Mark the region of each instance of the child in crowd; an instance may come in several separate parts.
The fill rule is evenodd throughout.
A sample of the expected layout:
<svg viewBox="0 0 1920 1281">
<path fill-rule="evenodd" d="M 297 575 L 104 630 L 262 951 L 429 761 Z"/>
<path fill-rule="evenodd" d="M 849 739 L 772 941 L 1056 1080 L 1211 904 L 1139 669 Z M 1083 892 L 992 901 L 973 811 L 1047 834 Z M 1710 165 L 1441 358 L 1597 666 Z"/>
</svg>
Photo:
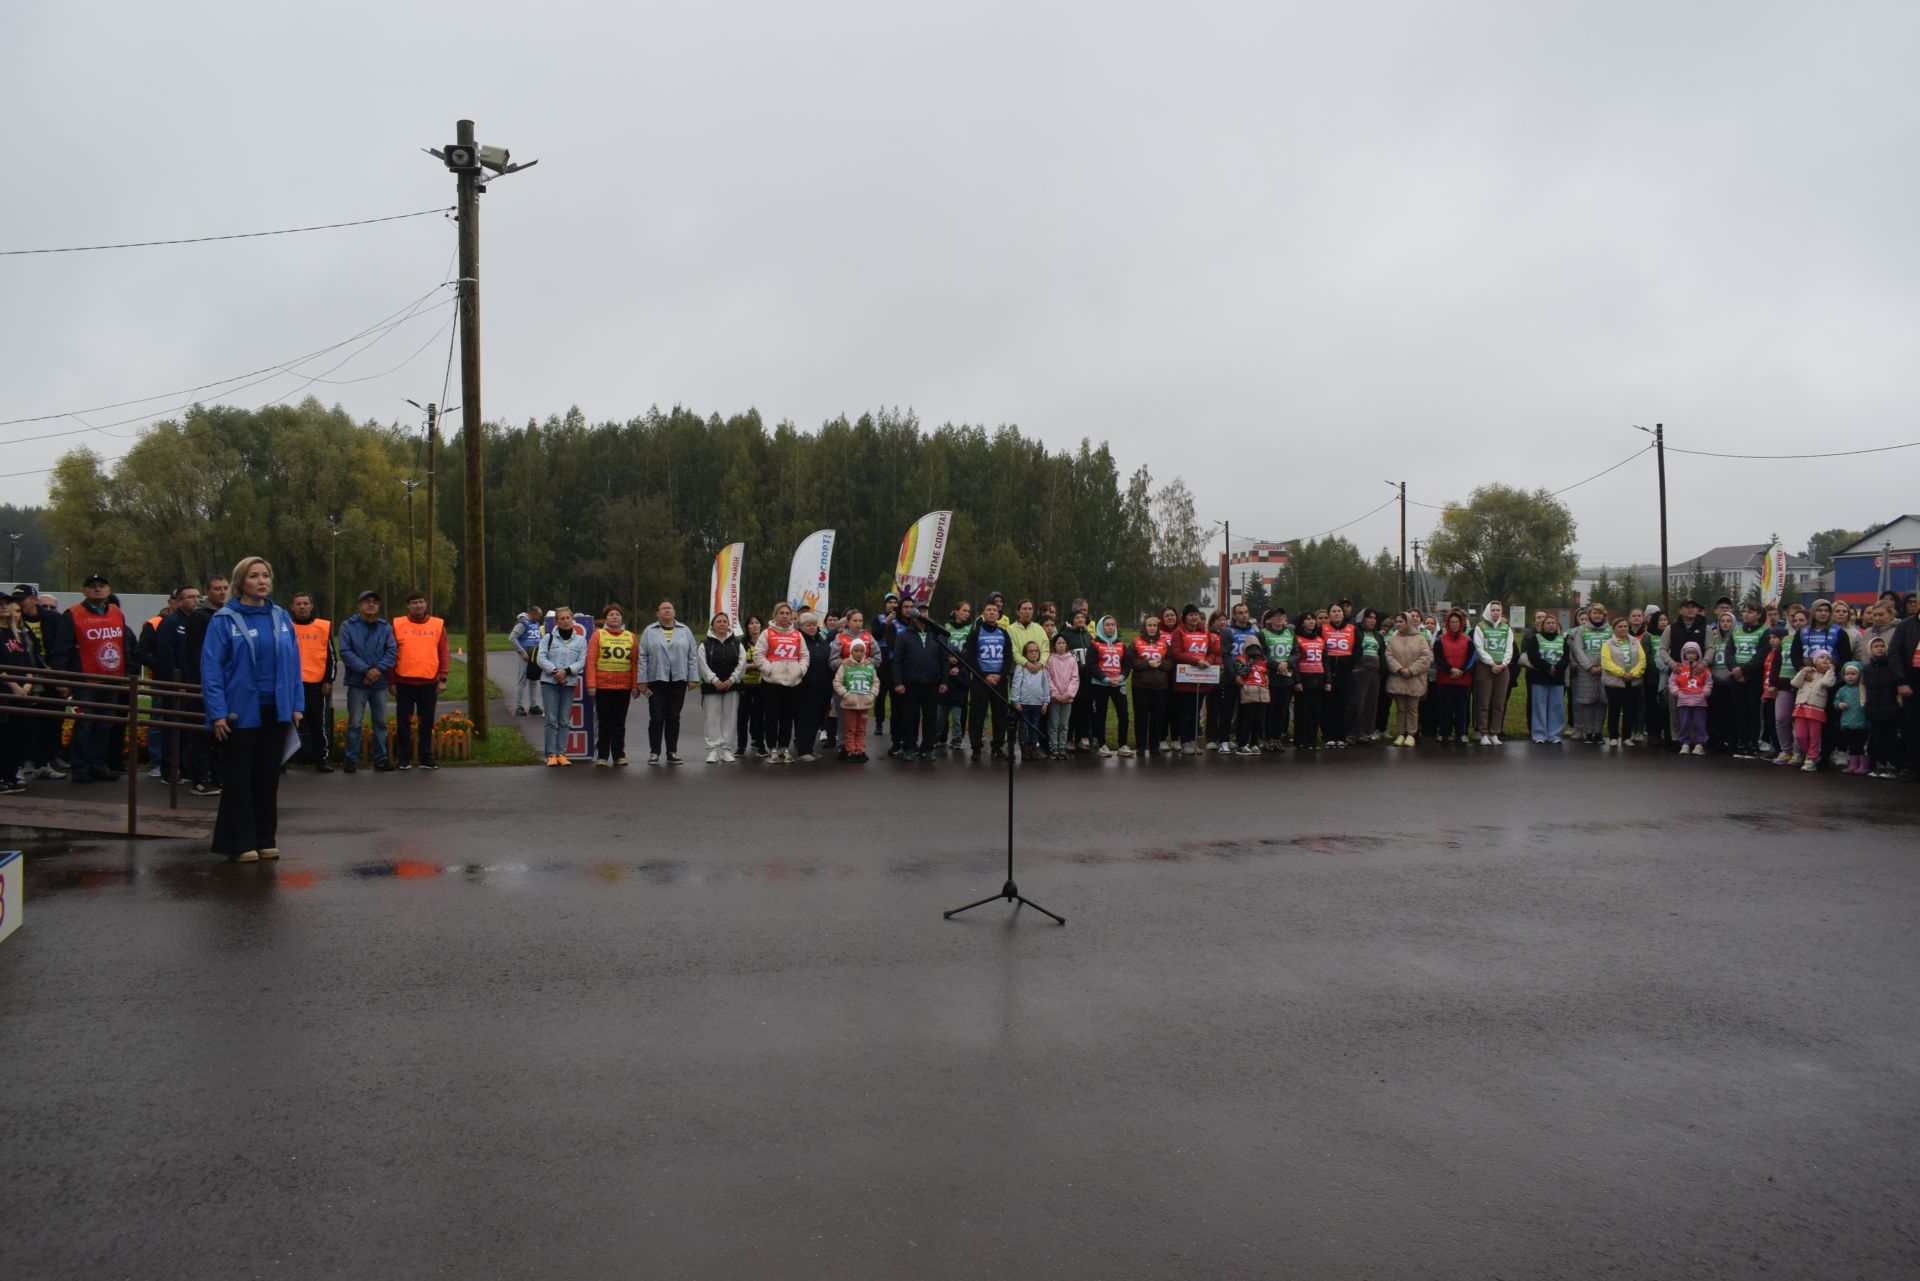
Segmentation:
<svg viewBox="0 0 1920 1281">
<path fill-rule="evenodd" d="M 1051 651 L 1046 666 L 1048 697 L 1046 720 L 1048 756 L 1052 759 L 1065 759 L 1068 754 L 1073 707 L 1080 688 L 1080 660 L 1072 650 L 1067 632 L 1063 630 L 1051 636 Z"/>
<path fill-rule="evenodd" d="M 1838 717 L 1839 740 L 1847 756 L 1843 772 L 1850 774 L 1863 774 L 1867 772 L 1866 744 L 1868 728 L 1865 703 L 1866 691 L 1862 682 L 1863 667 L 1858 661 L 1848 661 L 1842 670 L 1841 682 L 1834 692 L 1832 706 Z"/>
<path fill-rule="evenodd" d="M 848 657 L 838 665 L 833 678 L 833 688 L 839 702 L 841 726 L 841 746 L 837 759 L 864 764 L 869 759 L 865 750 L 868 719 L 878 682 L 877 669 L 869 659 L 867 641 L 856 639 L 850 645 Z"/>
<path fill-rule="evenodd" d="M 1862 674 L 1868 730 L 1868 749 L 1871 777 L 1890 779 L 1897 776 L 1899 768 L 1898 727 L 1901 710 L 1899 692 L 1900 678 L 1890 660 L 1886 638 L 1876 637 L 1869 642 L 1868 658 Z"/>
<path fill-rule="evenodd" d="M 1261 754 L 1260 742 L 1271 696 L 1266 652 L 1259 641 L 1247 641 L 1231 665 L 1238 684 L 1237 753 L 1244 755 Z"/>
<path fill-rule="evenodd" d="M 1706 755 L 1707 711 L 1714 682 L 1713 674 L 1704 660 L 1701 646 L 1696 642 L 1687 640 L 1682 649 L 1682 663 L 1670 673 L 1669 692 L 1678 709 L 1678 739 L 1680 754 Z"/>
<path fill-rule="evenodd" d="M 1769 637 L 1769 650 L 1763 680 L 1763 719 L 1771 719 L 1776 750 L 1774 764 L 1793 764 L 1792 710 L 1794 703 L 1794 692 L 1791 681 L 1796 671 L 1790 643 L 1782 628 Z"/>
<path fill-rule="evenodd" d="M 1793 679 L 1796 695 L 1794 714 L 1794 728 L 1797 757 L 1804 759 L 1802 771 L 1816 772 L 1820 758 L 1824 724 L 1827 719 L 1827 704 L 1837 681 L 1830 651 L 1818 648 L 1812 654 L 1812 666 L 1798 671 Z"/>
<path fill-rule="evenodd" d="M 1049 698 L 1047 670 L 1038 641 L 1030 641 L 1025 644 L 1022 663 L 1014 670 L 1011 698 L 1020 718 L 1020 746 L 1023 759 L 1034 760 L 1040 757 L 1043 738 L 1042 720 Z"/>
</svg>

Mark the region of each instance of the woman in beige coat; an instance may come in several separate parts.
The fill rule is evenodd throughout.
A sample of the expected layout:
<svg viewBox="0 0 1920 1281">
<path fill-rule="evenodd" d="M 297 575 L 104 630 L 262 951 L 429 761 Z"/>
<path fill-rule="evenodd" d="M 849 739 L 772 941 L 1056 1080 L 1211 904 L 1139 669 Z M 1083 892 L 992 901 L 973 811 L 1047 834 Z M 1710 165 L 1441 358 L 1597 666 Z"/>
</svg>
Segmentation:
<svg viewBox="0 0 1920 1281">
<path fill-rule="evenodd" d="M 1414 623 L 1410 615 L 1403 613 L 1396 616 L 1394 633 L 1387 642 L 1385 661 L 1387 671 L 1386 691 L 1394 700 L 1397 714 L 1395 746 L 1414 746 L 1417 741 L 1420 702 L 1427 692 L 1429 671 L 1433 661 L 1433 654 L 1427 639 Z"/>
</svg>

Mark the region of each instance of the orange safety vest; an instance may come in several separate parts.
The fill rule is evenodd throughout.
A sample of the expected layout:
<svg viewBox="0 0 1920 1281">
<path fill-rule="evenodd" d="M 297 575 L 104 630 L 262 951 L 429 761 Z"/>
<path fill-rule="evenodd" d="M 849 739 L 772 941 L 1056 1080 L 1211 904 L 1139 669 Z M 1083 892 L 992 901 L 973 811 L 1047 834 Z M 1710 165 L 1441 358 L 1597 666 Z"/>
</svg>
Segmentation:
<svg viewBox="0 0 1920 1281">
<path fill-rule="evenodd" d="M 445 629 L 444 620 L 433 616 L 416 623 L 409 617 L 403 616 L 393 621 L 397 645 L 397 657 L 394 674 L 398 679 L 417 682 L 435 680 L 439 673 L 439 648 Z"/>
<path fill-rule="evenodd" d="M 301 672 L 303 684 L 319 684 L 325 679 L 330 641 L 330 622 L 317 618 L 305 624 L 297 623 L 292 624 L 301 656 Z"/>
</svg>

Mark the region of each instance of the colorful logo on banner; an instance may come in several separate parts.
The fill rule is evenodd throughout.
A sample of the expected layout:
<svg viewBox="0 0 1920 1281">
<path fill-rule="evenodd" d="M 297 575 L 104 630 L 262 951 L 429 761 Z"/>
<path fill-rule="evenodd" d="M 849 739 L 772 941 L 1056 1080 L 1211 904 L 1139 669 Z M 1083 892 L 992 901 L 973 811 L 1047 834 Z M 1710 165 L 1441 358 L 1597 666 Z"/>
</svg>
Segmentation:
<svg viewBox="0 0 1920 1281">
<path fill-rule="evenodd" d="M 1766 605 L 1778 605 L 1783 594 L 1787 570 L 1787 553 L 1777 541 L 1767 549 L 1761 566 L 1759 590 L 1762 603 Z"/>
<path fill-rule="evenodd" d="M 894 590 L 904 599 L 910 599 L 924 607 L 929 603 L 940 571 L 952 517 L 951 511 L 935 511 L 924 516 L 909 528 L 902 540 L 894 578 Z"/>
<path fill-rule="evenodd" d="M 711 573 L 708 618 L 724 611 L 737 628 L 740 617 L 740 599 L 745 545 L 743 541 L 724 546 L 716 556 Z"/>
<path fill-rule="evenodd" d="M 797 611 L 811 610 L 824 616 L 829 606 L 829 581 L 832 550 L 836 532 L 830 528 L 814 532 L 801 542 L 791 562 L 787 598 L 788 603 Z"/>
</svg>

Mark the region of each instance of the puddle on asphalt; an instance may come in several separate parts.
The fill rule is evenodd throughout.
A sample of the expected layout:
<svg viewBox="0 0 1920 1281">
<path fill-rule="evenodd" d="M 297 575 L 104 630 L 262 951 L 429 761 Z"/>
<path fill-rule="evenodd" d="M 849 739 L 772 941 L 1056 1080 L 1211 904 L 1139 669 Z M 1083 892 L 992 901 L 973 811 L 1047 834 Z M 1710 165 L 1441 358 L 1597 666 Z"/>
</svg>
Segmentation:
<svg viewBox="0 0 1920 1281">
<path fill-rule="evenodd" d="M 670 857 L 634 861 L 457 863 L 417 855 L 352 863 L 342 868 L 312 866 L 296 860 L 244 865 L 132 842 L 27 842 L 26 879 L 30 895 L 46 899 L 66 894 L 111 892 L 147 882 L 169 898 L 254 897 L 267 890 L 308 891 L 335 879 L 351 882 L 448 882 L 509 885 L 528 877 L 583 877 L 606 886 L 762 881 L 780 883 L 873 875 L 873 866 L 783 856 L 753 863 L 698 863 Z M 1049 862 L 1088 866 L 1148 863 L 1240 862 L 1288 856 L 1360 857 L 1407 844 L 1415 838 L 1350 832 L 1330 832 L 1224 841 L 1196 841 L 1107 850 L 1055 849 L 1036 856 Z M 1764 833 L 1826 832 L 1840 826 L 1900 829 L 1920 826 L 1920 815 L 1816 804 L 1781 813 L 1728 811 L 1578 821 L 1581 833 L 1714 829 Z M 1569 822 L 1543 820 L 1510 826 L 1481 824 L 1421 833 L 1416 841 L 1422 849 L 1450 851 L 1532 845 L 1565 832 Z M 915 879 L 978 870 L 998 860 L 1001 852 L 984 848 L 942 859 L 924 855 L 892 858 L 878 872 L 893 879 Z"/>
</svg>

